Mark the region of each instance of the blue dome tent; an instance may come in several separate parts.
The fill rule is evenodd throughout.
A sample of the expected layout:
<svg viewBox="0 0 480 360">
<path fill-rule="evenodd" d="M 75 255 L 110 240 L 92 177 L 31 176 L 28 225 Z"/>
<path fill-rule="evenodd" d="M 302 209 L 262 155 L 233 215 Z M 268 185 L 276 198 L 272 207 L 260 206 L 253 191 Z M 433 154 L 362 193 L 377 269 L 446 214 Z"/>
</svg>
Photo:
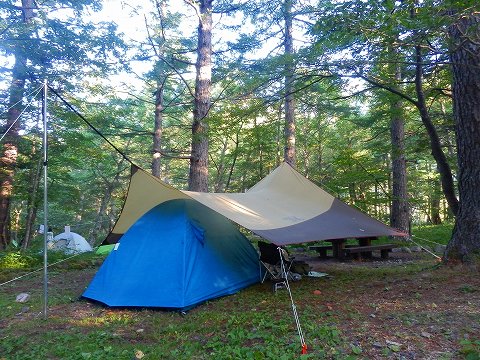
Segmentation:
<svg viewBox="0 0 480 360">
<path fill-rule="evenodd" d="M 257 252 L 250 243 L 228 219 L 196 201 L 189 199 L 178 199 L 167 201 L 154 207 L 138 219 L 127 231 L 107 258 L 82 296 L 111 306 L 132 307 L 153 307 L 184 310 L 210 299 L 234 293 L 260 280 L 260 272 Z"/>
</svg>

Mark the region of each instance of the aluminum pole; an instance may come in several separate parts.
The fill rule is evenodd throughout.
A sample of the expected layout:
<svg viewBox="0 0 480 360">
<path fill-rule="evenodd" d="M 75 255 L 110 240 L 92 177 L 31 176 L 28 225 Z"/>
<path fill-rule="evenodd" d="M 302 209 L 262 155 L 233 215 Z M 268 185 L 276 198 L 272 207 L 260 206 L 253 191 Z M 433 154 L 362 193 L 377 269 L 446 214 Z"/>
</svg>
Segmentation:
<svg viewBox="0 0 480 360">
<path fill-rule="evenodd" d="M 43 135 L 43 156 L 44 178 L 44 245 L 43 256 L 44 254 L 44 306 L 43 311 L 44 315 L 44 319 L 47 319 L 48 299 L 48 256 L 47 252 L 48 230 L 48 200 L 47 193 L 48 195 L 47 180 L 47 139 L 47 81 L 45 78 L 44 82 L 43 97 L 43 109 L 42 113 L 44 130 Z"/>
</svg>

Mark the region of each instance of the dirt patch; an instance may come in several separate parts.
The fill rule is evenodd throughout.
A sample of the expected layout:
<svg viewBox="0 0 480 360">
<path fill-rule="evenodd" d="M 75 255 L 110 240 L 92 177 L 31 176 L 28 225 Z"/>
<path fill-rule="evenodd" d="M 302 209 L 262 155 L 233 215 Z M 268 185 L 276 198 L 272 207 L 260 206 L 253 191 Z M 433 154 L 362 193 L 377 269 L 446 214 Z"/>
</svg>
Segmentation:
<svg viewBox="0 0 480 360">
<path fill-rule="evenodd" d="M 459 353 L 461 340 L 480 340 L 480 274 L 478 269 L 460 265 L 452 267 L 440 265 L 431 255 L 423 253 L 391 253 L 390 259 L 348 260 L 342 261 L 305 256 L 300 254 L 296 257 L 307 261 L 314 271 L 327 272 L 331 278 L 321 290 L 324 297 L 323 308 L 336 311 L 340 319 L 338 324 L 353 346 L 360 348 L 362 356 L 372 359 L 443 359 L 464 358 Z M 343 284 L 350 287 L 339 290 L 335 284 L 337 279 L 344 282 L 346 277 L 350 279 Z M 415 271 L 405 271 L 413 263 Z M 377 270 L 369 275 L 368 269 Z M 364 268 L 367 272 L 358 270 Z"/>
</svg>

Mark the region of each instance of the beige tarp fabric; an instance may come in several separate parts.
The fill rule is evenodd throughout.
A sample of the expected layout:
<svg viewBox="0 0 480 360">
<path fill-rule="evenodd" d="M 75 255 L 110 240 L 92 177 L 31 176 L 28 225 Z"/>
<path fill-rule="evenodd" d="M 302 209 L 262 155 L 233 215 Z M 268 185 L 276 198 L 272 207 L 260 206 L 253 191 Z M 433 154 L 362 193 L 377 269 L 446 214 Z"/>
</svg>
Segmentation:
<svg viewBox="0 0 480 360">
<path fill-rule="evenodd" d="M 153 176 L 141 169 L 132 166 L 132 173 L 127 196 L 121 214 L 114 227 L 111 233 L 120 235 L 126 232 L 131 225 L 149 210 L 157 205 L 169 200 L 189 197 L 178 190 Z"/>
<path fill-rule="evenodd" d="M 178 190 L 140 169 L 133 172 L 127 198 L 120 217 L 105 243 L 115 243 L 139 217 L 157 205 L 169 200 L 185 198 L 192 198 L 223 215 L 231 220 L 278 245 L 330 239 L 354 237 L 366 237 L 386 235 L 403 236 L 404 234 L 343 203 L 308 180 L 285 162 L 245 193 L 201 193 Z"/>
<path fill-rule="evenodd" d="M 291 166 L 283 163 L 262 180 L 245 193 L 224 194 L 214 193 L 183 192 L 196 200 L 222 214 L 233 221 L 252 231 L 284 227 L 294 225 L 313 218 L 327 211 L 331 206 L 335 198 L 327 193 L 294 170 Z"/>
</svg>

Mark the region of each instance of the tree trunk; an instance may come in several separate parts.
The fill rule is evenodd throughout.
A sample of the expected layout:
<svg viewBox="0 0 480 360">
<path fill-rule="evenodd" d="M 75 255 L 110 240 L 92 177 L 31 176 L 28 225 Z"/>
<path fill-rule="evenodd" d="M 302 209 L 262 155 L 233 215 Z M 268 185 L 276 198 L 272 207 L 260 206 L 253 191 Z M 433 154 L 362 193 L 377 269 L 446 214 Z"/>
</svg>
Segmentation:
<svg viewBox="0 0 480 360">
<path fill-rule="evenodd" d="M 98 239 L 99 235 L 110 228 L 110 221 L 109 217 L 107 213 L 108 206 L 111 202 L 113 192 L 118 186 L 120 177 L 124 170 L 124 163 L 125 159 L 121 158 L 117 164 L 117 168 L 112 180 L 110 175 L 107 180 L 107 178 L 103 178 L 105 183 L 104 191 L 97 214 L 96 220 L 94 224 L 89 232 L 89 238 L 92 239 L 92 246 L 96 245 L 94 241 Z"/>
<path fill-rule="evenodd" d="M 349 195 L 350 201 L 349 205 L 355 205 L 357 201 L 356 183 L 349 183 L 348 186 Z"/>
<path fill-rule="evenodd" d="M 431 190 L 432 188 L 430 199 L 430 220 L 432 224 L 437 225 L 441 224 L 442 222 L 440 214 L 440 205 L 442 192 L 441 190 L 441 186 L 437 178 L 431 180 Z"/>
<path fill-rule="evenodd" d="M 32 11 L 36 8 L 34 4 L 34 0 L 22 0 L 22 10 L 23 22 L 29 22 L 34 16 L 34 11 Z"/>
<path fill-rule="evenodd" d="M 405 153 L 405 144 L 404 140 L 405 136 L 404 127 L 404 122 L 401 110 L 402 102 L 399 101 L 392 105 L 397 109 L 392 117 L 391 124 L 392 158 L 392 203 L 390 223 L 392 227 L 408 233 L 409 227 L 409 211 L 407 187 L 407 177 Z"/>
<path fill-rule="evenodd" d="M 160 178 L 161 174 L 161 145 L 163 126 L 163 95 L 164 83 L 162 78 L 157 83 L 157 88 L 155 96 L 155 109 L 154 122 L 153 145 L 152 174 L 154 176 Z"/>
<path fill-rule="evenodd" d="M 41 178 L 41 172 L 43 165 L 43 158 L 39 153 L 37 163 L 35 169 L 31 169 L 30 174 L 31 181 L 29 194 L 28 207 L 26 219 L 25 224 L 25 233 L 24 238 L 22 242 L 22 249 L 27 249 L 30 244 L 33 235 L 34 229 L 34 225 L 37 213 L 38 207 L 38 201 L 37 196 Z M 37 155 L 34 148 L 33 154 Z"/>
<path fill-rule="evenodd" d="M 450 55 L 453 74 L 453 108 L 456 131 L 458 169 L 458 185 L 460 200 L 460 204 L 453 232 L 445 253 L 445 260 L 459 259 L 466 262 L 473 258 L 473 253 L 480 253 L 480 123 L 480 13 L 472 13 L 467 16 L 463 15 L 457 22 L 448 29 L 453 48 Z"/>
<path fill-rule="evenodd" d="M 226 152 L 228 148 L 228 137 L 226 137 L 223 142 L 222 150 L 221 150 L 217 167 L 217 175 L 215 176 L 214 187 L 214 192 L 224 192 L 225 186 L 225 165 L 226 157 L 225 159 Z"/>
<path fill-rule="evenodd" d="M 163 65 L 159 72 L 157 80 L 157 88 L 155 94 L 154 130 L 153 135 L 153 144 L 152 173 L 153 176 L 160 178 L 161 174 L 161 165 L 162 133 L 163 131 L 164 89 L 166 81 L 166 76 L 163 70 L 162 72 Z M 165 31 L 163 31 L 166 14 L 166 8 L 167 4 L 166 1 L 160 1 L 156 0 L 156 5 L 160 23 L 159 26 L 162 30 L 161 32 L 162 40 L 158 50 L 156 53 L 159 59 L 156 61 L 160 61 L 164 55 Z"/>
<path fill-rule="evenodd" d="M 20 124 L 19 118 L 21 113 L 23 96 L 24 96 L 26 75 L 25 74 L 25 59 L 18 55 L 15 58 L 12 80 L 10 87 L 9 104 L 9 109 L 7 115 L 7 121 L 5 130 L 10 129 L 4 139 L 3 149 L 0 159 L 0 249 L 5 249 L 8 245 L 10 241 L 9 230 L 9 220 L 10 202 L 13 190 L 13 185 L 18 153 L 18 143 Z"/>
<path fill-rule="evenodd" d="M 199 5 L 198 46 L 197 51 L 196 74 L 194 109 L 192 129 L 192 139 L 189 178 L 189 190 L 193 191 L 208 192 L 208 123 L 206 118 L 210 109 L 211 103 L 211 70 L 212 66 L 211 62 L 212 48 L 212 0 L 200 0 Z"/>
<path fill-rule="evenodd" d="M 18 207 L 13 209 L 13 211 L 11 209 L 11 214 L 13 213 L 13 216 L 9 215 L 11 216 L 11 229 L 10 231 L 11 241 L 14 245 L 16 248 L 18 245 L 18 235 L 20 227 L 20 223 L 22 211 L 22 205 L 21 203 Z"/>
<path fill-rule="evenodd" d="M 118 184 L 118 180 L 119 174 L 117 174 L 112 182 L 107 183 L 101 201 L 97 214 L 95 224 L 91 228 L 89 232 L 89 239 L 91 239 L 91 245 L 96 247 L 96 242 L 100 234 L 102 234 L 103 230 L 107 228 L 108 229 L 110 225 L 107 221 L 109 216 L 105 214 L 112 197 L 112 193 Z M 107 226 L 104 224 L 107 223 Z"/>
<path fill-rule="evenodd" d="M 282 161 L 282 150 L 284 142 L 284 134 L 282 134 L 282 123 L 284 122 L 282 116 L 282 107 L 283 106 L 279 105 L 277 114 L 276 129 L 276 166 L 280 165 Z"/>
<path fill-rule="evenodd" d="M 457 215 L 459 204 L 455 192 L 455 188 L 451 169 L 443 151 L 439 137 L 434 125 L 431 120 L 425 100 L 425 97 L 422 86 L 423 79 L 422 58 L 421 48 L 418 44 L 415 48 L 416 52 L 416 71 L 415 84 L 418 102 L 417 103 L 417 107 L 420 113 L 421 119 L 426 129 L 429 136 L 432 155 L 435 159 L 440 176 L 443 191 L 446 199 L 453 214 Z"/>
<path fill-rule="evenodd" d="M 404 134 L 404 121 L 401 112 L 402 101 L 397 101 L 391 106 L 396 109 L 392 113 L 392 117 L 390 125 L 391 141 L 392 148 L 391 151 L 392 160 L 391 164 L 392 174 L 392 181 L 391 185 L 392 191 L 392 197 L 390 219 L 390 225 L 397 229 L 408 232 L 409 214 L 407 190 L 406 162 L 405 159 Z"/>
<path fill-rule="evenodd" d="M 6 130 L 10 128 L 4 142 L 0 159 L 0 249 L 5 249 L 8 245 L 10 241 L 9 230 L 9 220 L 10 202 L 12 194 L 15 171 L 18 153 L 18 141 L 20 125 L 19 117 L 21 113 L 23 96 L 25 91 L 26 69 L 27 59 L 18 51 L 15 55 L 15 62 L 12 74 L 12 80 L 9 93 L 9 109 L 7 115 Z M 34 0 L 22 0 L 22 18 L 25 23 L 29 22 L 34 16 Z"/>
<path fill-rule="evenodd" d="M 258 160 L 258 178 L 261 179 L 264 177 L 263 156 L 263 148 L 262 144 L 261 131 L 258 127 L 257 120 L 256 116 L 254 119 L 254 132 L 256 140 L 256 147 L 257 145 L 256 151 L 259 157 Z"/>
<path fill-rule="evenodd" d="M 430 201 L 430 222 L 434 225 L 440 225 L 442 222 L 440 215 L 440 199 L 437 195 L 437 193 L 433 193 L 431 198 Z"/>
<path fill-rule="evenodd" d="M 235 147 L 232 152 L 233 156 L 233 160 L 231 165 L 230 168 L 227 181 L 224 190 L 228 192 L 230 185 L 233 173 L 238 155 L 239 151 L 239 144 L 240 140 L 239 139 L 240 134 L 240 130 L 236 132 Z"/>
<path fill-rule="evenodd" d="M 320 184 L 323 177 L 323 134 L 322 129 L 321 120 L 318 120 L 318 133 L 316 151 L 317 149 L 316 156 L 317 162 L 317 166 L 318 178 Z"/>
<path fill-rule="evenodd" d="M 284 45 L 284 49 L 286 61 L 285 70 L 285 140 L 284 161 L 295 167 L 296 163 L 295 128 L 295 123 L 294 112 L 295 104 L 293 91 L 294 73 L 293 57 L 294 53 L 293 43 L 292 26 L 293 21 L 292 12 L 292 0 L 285 0 L 284 7 L 285 34 Z"/>
<path fill-rule="evenodd" d="M 392 115 L 390 125 L 391 147 L 392 189 L 392 198 L 390 218 L 390 224 L 392 227 L 402 231 L 408 234 L 410 217 L 409 210 L 407 184 L 407 175 L 405 153 L 405 134 L 404 123 L 403 102 L 398 99 L 394 99 L 391 105 L 391 113 Z M 402 76 L 400 66 L 396 64 L 393 70 L 397 81 L 401 84 Z M 392 51 L 392 55 L 398 52 Z"/>
</svg>

